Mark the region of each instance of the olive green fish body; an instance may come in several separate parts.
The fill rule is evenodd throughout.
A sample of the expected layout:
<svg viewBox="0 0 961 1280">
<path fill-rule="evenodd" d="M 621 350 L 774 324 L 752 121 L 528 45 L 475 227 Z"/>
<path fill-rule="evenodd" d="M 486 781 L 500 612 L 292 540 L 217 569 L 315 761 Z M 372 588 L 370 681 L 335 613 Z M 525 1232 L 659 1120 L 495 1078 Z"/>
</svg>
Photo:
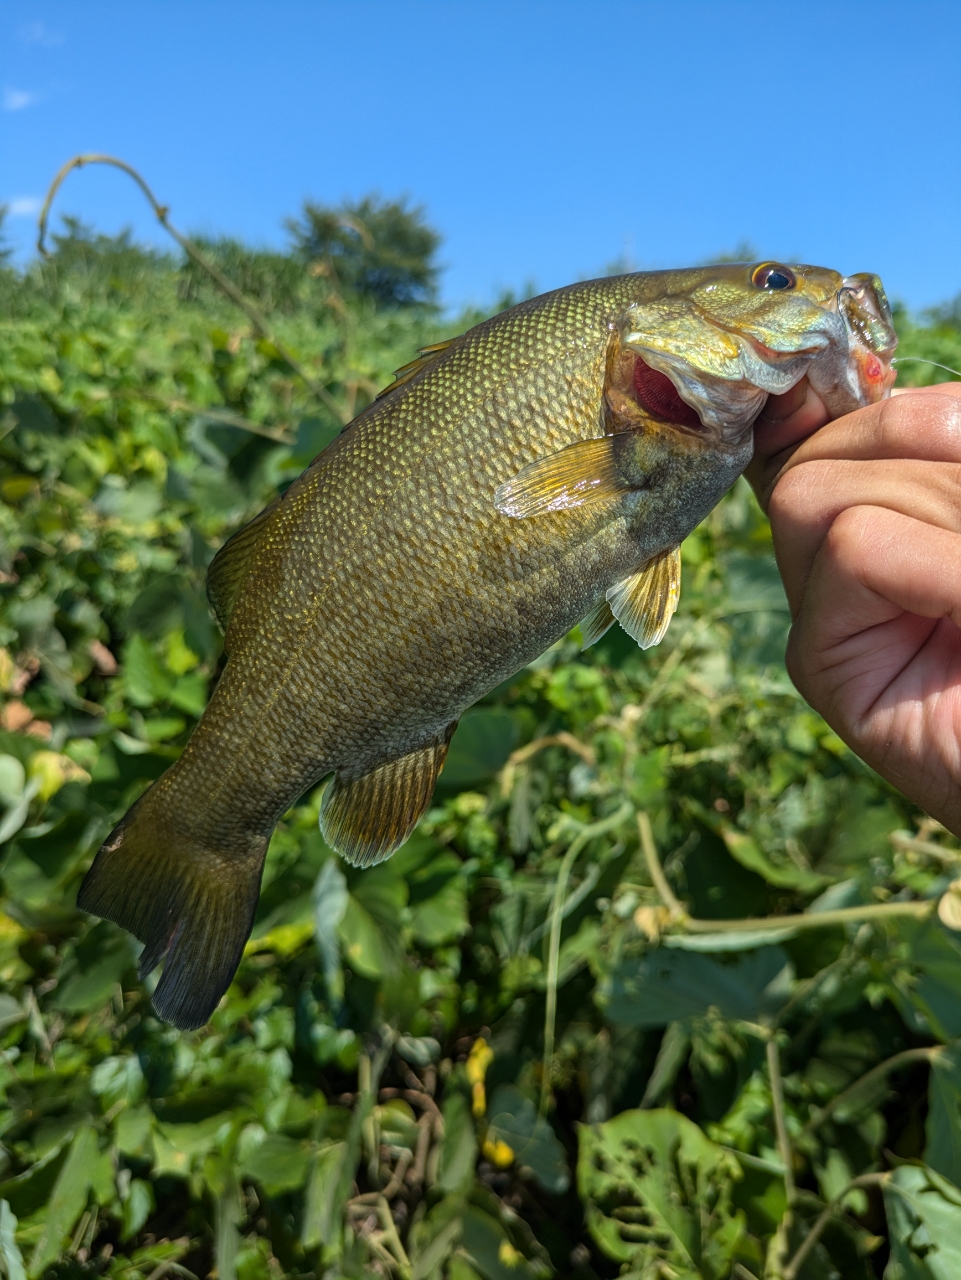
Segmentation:
<svg viewBox="0 0 961 1280">
<path fill-rule="evenodd" d="M 466 708 L 569 631 L 613 586 L 664 550 L 677 545 L 716 503 L 750 459 L 750 435 L 736 448 L 691 438 L 684 453 L 622 434 L 624 467 L 645 470 L 655 481 L 605 506 L 590 505 L 528 521 L 508 520 L 494 508 L 494 490 L 546 451 L 554 453 L 603 429 L 602 386 L 611 310 L 594 307 L 592 343 L 574 342 L 583 325 L 580 290 L 559 299 L 551 349 L 515 347 L 513 329 L 482 332 L 463 348 L 445 352 L 397 404 L 388 396 L 357 421 L 288 491 L 267 524 L 226 634 L 229 664 L 200 727 L 173 775 L 201 770 L 206 822 L 214 832 L 233 814 L 265 833 L 303 791 L 333 769 L 367 770 L 441 735 Z M 284 742 L 283 778 L 277 777 L 276 743 Z M 568 310 L 580 321 L 580 329 L 566 322 Z M 558 395 L 557 366 L 564 372 Z"/>
<path fill-rule="evenodd" d="M 415 361 L 265 513 L 228 543 L 212 565 L 208 589 L 225 631 L 226 667 L 205 714 L 178 762 L 146 793 L 105 844 L 81 891 L 81 906 L 123 923 L 146 943 L 142 971 L 168 957 L 154 1005 L 182 1027 L 204 1022 L 231 978 L 250 928 L 265 848 L 277 819 L 304 791 L 332 772 L 321 815 L 327 839 L 357 863 L 376 862 L 402 843 L 428 803 L 453 728 L 462 711 L 581 622 L 595 635 L 617 618 L 644 644 L 660 637 L 677 600 L 677 546 L 727 490 L 752 456 L 751 425 L 767 394 L 818 370 L 824 395 L 842 411 L 866 400 L 867 356 L 894 350 L 877 286 L 845 302 L 856 324 L 837 305 L 840 275 L 799 267 L 793 309 L 750 284 L 761 268 L 739 267 L 626 276 L 569 287 L 512 309 Z"/>
</svg>

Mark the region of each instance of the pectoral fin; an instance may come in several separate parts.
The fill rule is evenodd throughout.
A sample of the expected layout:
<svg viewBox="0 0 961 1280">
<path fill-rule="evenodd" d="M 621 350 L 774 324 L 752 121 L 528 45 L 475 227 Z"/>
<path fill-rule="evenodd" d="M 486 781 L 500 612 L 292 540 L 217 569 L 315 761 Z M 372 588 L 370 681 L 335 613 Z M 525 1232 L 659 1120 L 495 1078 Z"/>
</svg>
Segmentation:
<svg viewBox="0 0 961 1280">
<path fill-rule="evenodd" d="M 607 600 L 603 599 L 581 622 L 580 627 L 582 638 L 581 651 L 586 650 L 599 640 L 615 622 L 615 617 Z"/>
<path fill-rule="evenodd" d="M 324 792 L 320 813 L 320 830 L 328 844 L 354 866 L 367 867 L 386 860 L 409 836 L 427 808 L 446 755 L 451 735 L 456 725 L 454 721 L 442 737 L 402 757 L 389 761 L 358 777 L 345 776 L 346 770 L 339 770 Z"/>
<path fill-rule="evenodd" d="M 644 650 L 655 645 L 663 639 L 679 601 L 681 574 L 680 548 L 676 547 L 653 559 L 639 572 L 624 580 L 608 591 L 607 598 L 611 611 L 621 625 Z"/>
<path fill-rule="evenodd" d="M 622 496 L 630 487 L 616 468 L 614 456 L 615 436 L 606 436 L 579 442 L 525 467 L 495 491 L 494 505 L 502 514 L 519 519 L 532 517 L 579 506 L 583 504 Z"/>
</svg>

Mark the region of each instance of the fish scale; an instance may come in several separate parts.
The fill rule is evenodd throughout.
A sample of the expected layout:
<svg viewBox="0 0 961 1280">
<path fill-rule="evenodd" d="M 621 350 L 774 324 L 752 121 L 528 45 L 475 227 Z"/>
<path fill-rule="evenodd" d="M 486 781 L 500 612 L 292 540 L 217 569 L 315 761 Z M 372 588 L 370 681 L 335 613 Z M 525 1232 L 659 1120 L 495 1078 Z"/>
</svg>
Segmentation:
<svg viewBox="0 0 961 1280">
<path fill-rule="evenodd" d="M 143 973 L 167 958 L 153 1001 L 159 1013 L 185 1028 L 205 1022 L 233 975 L 251 926 L 267 844 L 277 819 L 306 790 L 331 773 L 321 809 L 324 837 L 352 861 L 366 866 L 387 856 L 405 840 L 427 805 L 457 719 L 468 706 L 529 662 L 581 620 L 593 639 L 617 618 L 645 647 L 662 636 L 678 599 L 680 541 L 719 499 L 751 458 L 751 425 L 768 392 L 809 373 L 835 413 L 856 407 L 886 389 L 863 384 L 866 347 L 889 360 L 894 338 L 880 285 L 859 276 L 837 309 L 842 276 L 824 269 L 779 267 L 775 279 L 794 282 L 782 297 L 757 284 L 763 263 L 587 281 L 526 302 L 419 356 L 264 513 L 227 543 L 212 563 L 207 589 L 225 632 L 226 666 L 208 707 L 180 758 L 129 812 L 104 844 L 80 891 L 81 907 L 119 922 L 145 942 Z M 643 395 L 657 384 L 656 405 Z"/>
</svg>

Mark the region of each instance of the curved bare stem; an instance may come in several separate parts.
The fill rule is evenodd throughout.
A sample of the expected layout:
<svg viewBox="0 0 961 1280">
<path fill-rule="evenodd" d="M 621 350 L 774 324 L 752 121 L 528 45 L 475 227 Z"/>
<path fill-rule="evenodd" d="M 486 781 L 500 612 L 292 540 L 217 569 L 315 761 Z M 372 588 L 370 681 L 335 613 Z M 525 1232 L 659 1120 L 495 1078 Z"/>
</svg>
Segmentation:
<svg viewBox="0 0 961 1280">
<path fill-rule="evenodd" d="M 806 1134 L 812 1131 L 826 1120 L 855 1093 L 907 1065 L 923 1061 L 931 1062 L 944 1052 L 944 1046 L 932 1046 L 905 1050 L 878 1064 L 830 1100 L 812 1116 L 804 1126 L 802 1133 Z"/>
<path fill-rule="evenodd" d="M 782 1280 L 795 1280 L 808 1255 L 822 1235 L 831 1219 L 837 1212 L 846 1196 L 853 1190 L 871 1186 L 883 1186 L 892 1176 L 890 1172 L 864 1174 L 851 1180 L 842 1190 L 825 1208 L 813 1225 L 802 1243 L 782 1273 Z"/>
<path fill-rule="evenodd" d="M 187 237 L 170 223 L 168 207 L 160 203 L 141 175 L 129 164 L 115 157 L 100 153 L 86 153 L 75 156 L 63 165 L 52 181 L 39 216 L 37 249 L 44 258 L 49 257 L 45 244 L 49 214 L 57 192 L 70 172 L 90 164 L 101 164 L 115 167 L 128 175 L 138 185 L 151 207 L 158 221 L 187 254 L 248 317 L 259 334 L 273 345 L 278 353 L 309 389 L 342 424 L 348 421 L 343 410 L 327 389 L 310 375 L 301 363 L 275 335 L 263 314 L 236 287 L 230 279 Z"/>
</svg>

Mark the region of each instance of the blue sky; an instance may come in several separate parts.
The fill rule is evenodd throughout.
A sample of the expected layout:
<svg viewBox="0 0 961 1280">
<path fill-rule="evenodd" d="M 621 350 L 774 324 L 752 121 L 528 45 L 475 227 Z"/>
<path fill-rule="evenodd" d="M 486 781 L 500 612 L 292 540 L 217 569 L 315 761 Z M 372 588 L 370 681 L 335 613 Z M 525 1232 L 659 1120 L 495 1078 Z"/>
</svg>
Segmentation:
<svg viewBox="0 0 961 1280">
<path fill-rule="evenodd" d="M 420 202 L 443 236 L 444 297 L 449 306 L 488 301 L 502 287 L 547 289 L 597 272 L 619 257 L 639 268 L 691 264 L 749 241 L 760 255 L 881 273 L 891 294 L 917 309 L 961 293 L 961 3 L 768 2 L 494 1 L 236 0 L 5 0 L 0 9 L 0 198 L 12 208 L 7 230 L 23 255 L 33 241 L 37 205 L 59 164 L 80 150 L 110 151 L 138 167 L 184 231 L 225 232 L 267 245 L 284 243 L 283 221 L 308 197 L 329 203 L 375 191 Z M 109 232 L 130 224 L 140 239 L 163 239 L 129 180 L 105 169 L 87 169 L 70 177 L 56 205 Z"/>
</svg>

